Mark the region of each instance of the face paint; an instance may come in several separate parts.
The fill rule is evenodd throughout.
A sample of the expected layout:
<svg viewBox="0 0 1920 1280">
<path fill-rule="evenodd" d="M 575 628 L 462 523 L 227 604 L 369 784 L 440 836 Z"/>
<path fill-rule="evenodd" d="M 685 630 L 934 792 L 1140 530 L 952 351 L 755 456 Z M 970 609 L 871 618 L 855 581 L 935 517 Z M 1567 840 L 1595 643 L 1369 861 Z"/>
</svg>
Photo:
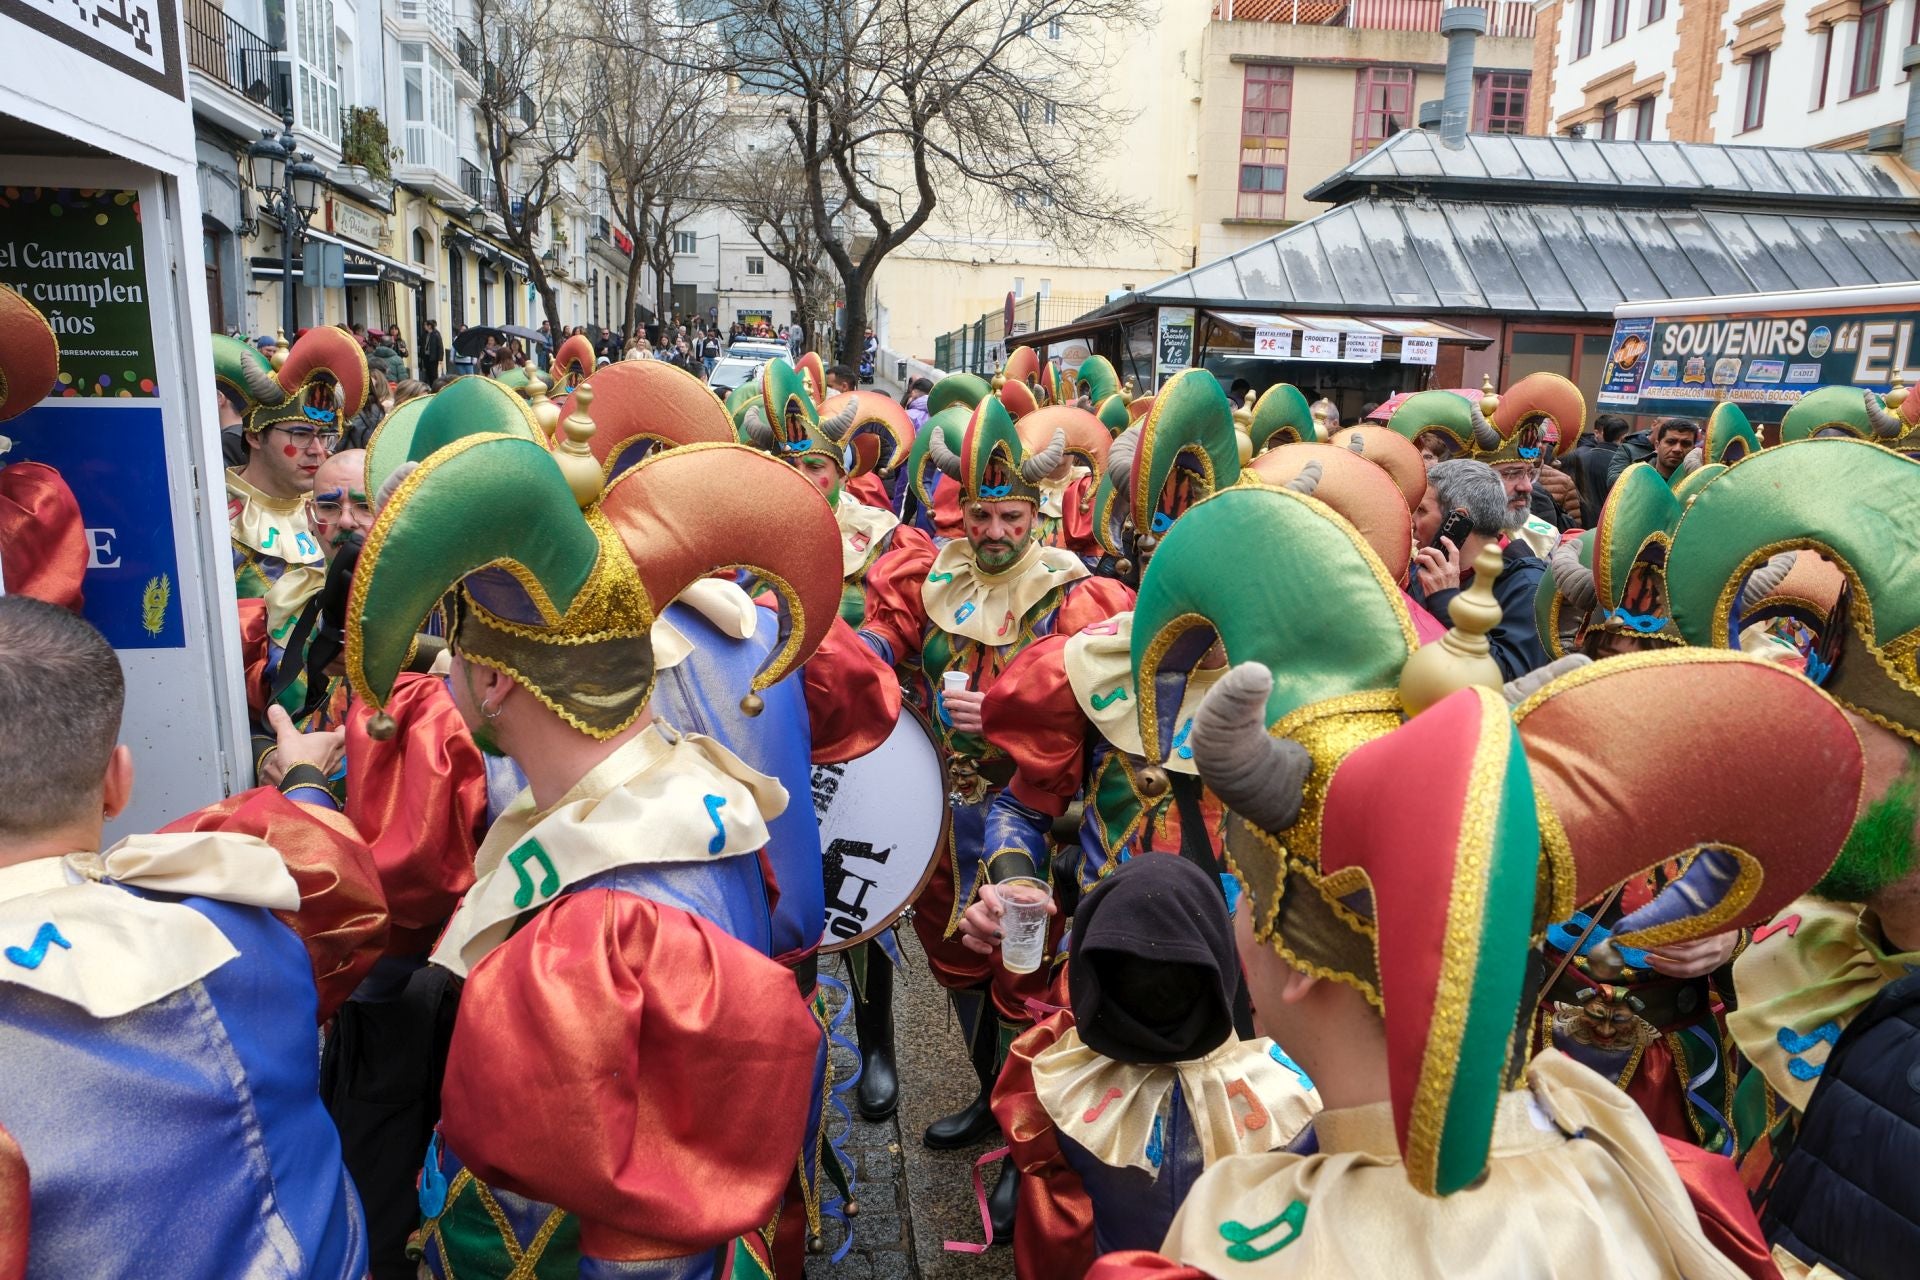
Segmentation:
<svg viewBox="0 0 1920 1280">
<path fill-rule="evenodd" d="M 1920 761 L 1910 752 L 1908 770 L 1858 818 L 1836 862 L 1812 890 L 1816 896 L 1836 902 L 1864 903 L 1913 872 L 1915 862 L 1916 789 L 1920 786 Z"/>
<path fill-rule="evenodd" d="M 283 455 L 290 459 L 297 458 L 302 451 L 293 445 L 283 445 Z"/>
</svg>

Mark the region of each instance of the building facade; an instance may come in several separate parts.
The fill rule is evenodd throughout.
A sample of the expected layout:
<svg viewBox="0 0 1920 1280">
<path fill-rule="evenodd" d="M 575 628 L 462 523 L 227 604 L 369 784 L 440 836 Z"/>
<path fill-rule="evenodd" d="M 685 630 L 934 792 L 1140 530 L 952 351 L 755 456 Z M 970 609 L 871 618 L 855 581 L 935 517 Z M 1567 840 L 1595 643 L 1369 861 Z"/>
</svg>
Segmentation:
<svg viewBox="0 0 1920 1280">
<path fill-rule="evenodd" d="M 1843 149 L 1864 148 L 1874 130 L 1903 120 L 1909 91 L 1901 54 L 1920 39 L 1920 0 L 1774 0 L 1746 6 L 1703 0 L 1544 0 L 1540 9 L 1533 78 L 1542 87 L 1528 116 L 1529 133 L 1565 133 L 1578 128 L 1590 137 Z"/>
</svg>

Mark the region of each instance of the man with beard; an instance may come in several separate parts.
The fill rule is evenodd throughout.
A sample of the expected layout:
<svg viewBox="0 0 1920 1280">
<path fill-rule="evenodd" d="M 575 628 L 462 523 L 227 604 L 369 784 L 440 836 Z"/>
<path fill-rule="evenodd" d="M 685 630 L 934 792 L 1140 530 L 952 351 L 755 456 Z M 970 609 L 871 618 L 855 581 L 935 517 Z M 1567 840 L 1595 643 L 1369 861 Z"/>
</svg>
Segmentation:
<svg viewBox="0 0 1920 1280">
<path fill-rule="evenodd" d="M 1501 478 L 1484 463 L 1457 457 L 1436 465 L 1428 472 L 1428 496 L 1423 502 L 1424 522 L 1435 530 L 1418 552 L 1410 594 L 1438 620 L 1448 620 L 1454 600 L 1474 579 L 1473 565 L 1484 546 L 1518 527 L 1527 518 L 1524 495 L 1516 505 L 1504 492 Z M 1488 638 L 1504 679 L 1514 679 L 1549 662 L 1534 616 L 1534 599 L 1547 566 L 1519 537 L 1510 537 L 1503 551 L 1503 569 L 1493 588 L 1503 616 Z M 1464 512 L 1471 524 L 1460 545 L 1438 535 L 1448 514 Z"/>
<path fill-rule="evenodd" d="M 964 536 L 947 544 L 930 564 L 903 549 L 880 559 L 869 572 L 870 604 L 860 633 L 891 665 L 915 659 L 936 691 L 938 734 L 950 756 L 953 786 L 948 850 L 916 904 L 913 925 L 938 981 L 952 993 L 980 1090 L 968 1107 L 927 1127 L 923 1140 L 933 1149 L 959 1149 L 995 1131 L 989 1093 L 1008 1044 L 1032 1020 L 1024 1001 L 1046 990 L 1047 965 L 1034 974 L 1012 975 L 997 958 L 973 953 L 957 935 L 960 920 L 987 874 L 986 815 L 1014 770 L 1008 755 L 983 736 L 982 702 L 1009 662 L 1039 636 L 1073 633 L 1128 608 L 1132 593 L 1118 582 L 1093 577 L 1077 555 L 1037 544 L 1034 538 L 1041 481 L 1058 468 L 1067 448 L 1064 431 L 1038 452 L 1029 452 L 1006 408 L 989 396 L 973 408 L 957 457 L 939 430 L 928 440 L 931 462 L 958 483 Z M 944 689 L 943 678 L 953 672 L 966 677 L 963 689 Z"/>
</svg>

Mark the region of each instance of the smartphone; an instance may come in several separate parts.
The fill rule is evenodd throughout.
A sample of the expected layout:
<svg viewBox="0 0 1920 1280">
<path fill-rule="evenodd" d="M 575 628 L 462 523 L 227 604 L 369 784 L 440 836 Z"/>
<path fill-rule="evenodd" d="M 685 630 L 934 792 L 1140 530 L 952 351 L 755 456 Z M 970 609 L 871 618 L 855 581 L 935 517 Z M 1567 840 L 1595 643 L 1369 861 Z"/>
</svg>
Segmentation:
<svg viewBox="0 0 1920 1280">
<path fill-rule="evenodd" d="M 1473 532 L 1472 519 L 1465 510 L 1456 509 L 1447 515 L 1430 545 L 1436 548 L 1443 549 L 1442 539 L 1450 539 L 1456 550 L 1463 549 L 1466 539 Z"/>
</svg>

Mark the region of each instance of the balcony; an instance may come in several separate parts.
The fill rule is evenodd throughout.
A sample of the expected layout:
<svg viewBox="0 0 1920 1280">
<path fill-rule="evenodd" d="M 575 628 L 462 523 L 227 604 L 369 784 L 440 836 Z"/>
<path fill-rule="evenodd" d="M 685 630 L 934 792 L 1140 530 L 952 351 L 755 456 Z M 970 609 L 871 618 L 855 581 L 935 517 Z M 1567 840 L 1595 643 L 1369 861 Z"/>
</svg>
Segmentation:
<svg viewBox="0 0 1920 1280">
<path fill-rule="evenodd" d="M 1441 10 L 1453 6 L 1454 0 L 1216 0 L 1214 16 L 1217 20 L 1340 27 L 1351 29 L 1438 32 Z M 1535 32 L 1535 15 L 1532 0 L 1490 0 L 1482 6 L 1487 12 L 1489 38 L 1532 40 Z"/>
<path fill-rule="evenodd" d="M 425 35 L 437 41 L 443 50 L 453 50 L 455 41 L 452 7 L 449 0 L 398 0 L 390 11 L 394 24 L 402 35 Z"/>
<path fill-rule="evenodd" d="M 462 189 L 474 202 L 490 212 L 497 212 L 499 208 L 497 185 L 493 179 L 486 177 L 478 167 L 463 158 L 459 163 L 459 176 Z"/>
<path fill-rule="evenodd" d="M 207 81 L 255 106 L 264 116 L 279 120 L 290 110 L 290 84 L 280 60 L 283 55 L 259 35 L 230 18 L 210 0 L 185 0 L 188 63 L 192 70 Z M 248 131 L 261 122 L 247 118 L 240 121 Z"/>
<path fill-rule="evenodd" d="M 458 32 L 455 37 L 454 43 L 458 73 L 455 80 L 457 93 L 471 99 L 477 95 L 481 74 L 481 59 L 478 45 L 464 32 Z"/>
</svg>

